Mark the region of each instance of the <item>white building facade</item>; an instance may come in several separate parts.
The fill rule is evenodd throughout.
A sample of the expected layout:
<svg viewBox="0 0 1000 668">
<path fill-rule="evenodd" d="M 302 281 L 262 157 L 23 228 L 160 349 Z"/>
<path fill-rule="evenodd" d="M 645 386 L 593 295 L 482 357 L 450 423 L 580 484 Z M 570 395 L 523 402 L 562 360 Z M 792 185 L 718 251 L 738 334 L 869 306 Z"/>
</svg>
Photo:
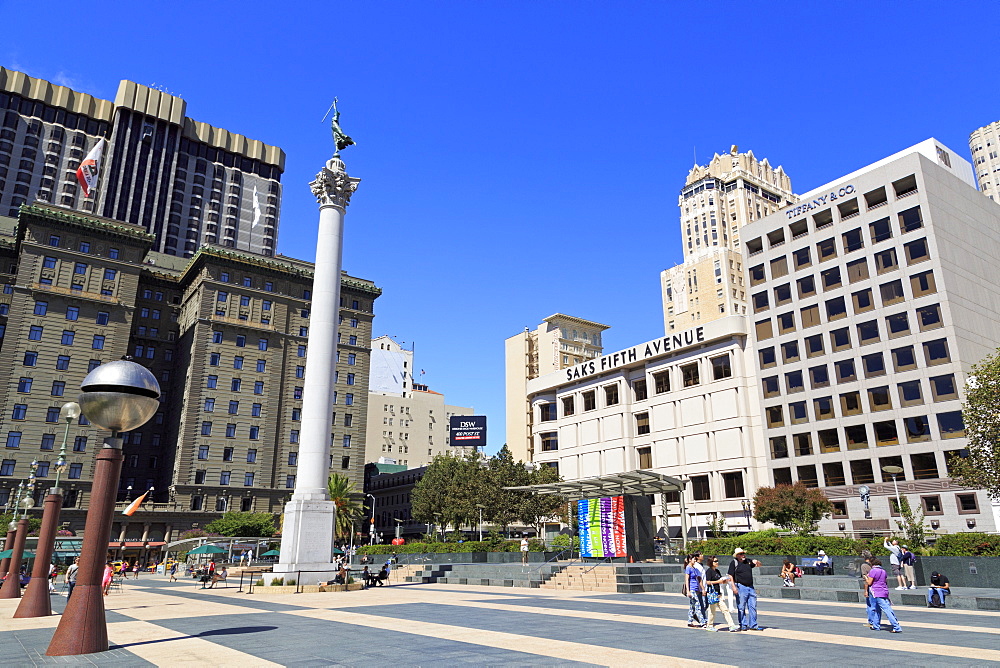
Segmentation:
<svg viewBox="0 0 1000 668">
<path fill-rule="evenodd" d="M 945 531 L 996 531 L 997 524 L 985 491 L 959 487 L 948 475 L 948 460 L 967 445 L 960 405 L 970 366 L 995 351 L 1000 341 L 1000 290 L 995 279 L 1000 253 L 1000 207 L 976 191 L 971 165 L 933 138 L 803 195 L 798 203 L 744 227 L 743 234 L 756 366 L 769 473 L 763 484 L 787 484 L 799 481 L 822 490 L 834 503 L 836 512 L 819 527 L 826 533 L 897 530 L 893 480 L 883 467 L 900 467 L 899 490 L 912 507 L 921 507 L 929 529 Z M 867 516 L 860 495 L 862 485 L 870 488 L 871 500 Z"/>
<path fill-rule="evenodd" d="M 715 513 L 726 518 L 729 530 L 748 529 L 743 504 L 767 478 L 765 451 L 759 437 L 759 416 L 753 354 L 749 351 L 745 318 L 730 316 L 684 330 L 527 381 L 527 397 L 533 413 L 532 437 L 535 463 L 556 467 L 566 481 L 645 468 L 688 480 L 686 495 L 689 535 L 702 535 Z M 654 514 L 659 527 L 668 529 L 670 536 L 680 535 L 679 499 L 667 497 L 666 503 L 654 502 Z"/>
</svg>

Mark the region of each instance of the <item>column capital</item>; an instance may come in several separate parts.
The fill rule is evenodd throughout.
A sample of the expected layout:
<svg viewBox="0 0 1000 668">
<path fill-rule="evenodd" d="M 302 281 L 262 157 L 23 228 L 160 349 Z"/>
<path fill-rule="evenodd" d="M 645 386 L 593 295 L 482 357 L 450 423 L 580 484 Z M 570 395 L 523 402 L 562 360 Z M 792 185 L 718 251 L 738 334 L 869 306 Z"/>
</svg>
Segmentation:
<svg viewBox="0 0 1000 668">
<path fill-rule="evenodd" d="M 335 156 L 328 161 L 309 185 L 312 192 L 321 208 L 327 206 L 333 206 L 344 210 L 348 205 L 351 197 L 358 185 L 361 179 L 348 176 L 345 165 L 339 157 Z"/>
</svg>

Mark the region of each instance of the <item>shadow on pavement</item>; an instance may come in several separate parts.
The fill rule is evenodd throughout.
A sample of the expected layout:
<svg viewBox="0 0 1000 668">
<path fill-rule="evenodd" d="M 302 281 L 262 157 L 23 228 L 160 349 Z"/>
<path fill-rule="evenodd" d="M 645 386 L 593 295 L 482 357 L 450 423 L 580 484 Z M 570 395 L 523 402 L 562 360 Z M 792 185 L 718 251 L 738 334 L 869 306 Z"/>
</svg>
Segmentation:
<svg viewBox="0 0 1000 668">
<path fill-rule="evenodd" d="M 124 649 L 137 646 L 195 638 L 211 636 L 230 635 L 257 633 L 276 630 L 278 626 L 248 626 L 246 627 L 235 627 L 209 630 L 193 635 L 188 635 L 156 640 L 138 642 L 112 645 L 110 649 Z"/>
</svg>

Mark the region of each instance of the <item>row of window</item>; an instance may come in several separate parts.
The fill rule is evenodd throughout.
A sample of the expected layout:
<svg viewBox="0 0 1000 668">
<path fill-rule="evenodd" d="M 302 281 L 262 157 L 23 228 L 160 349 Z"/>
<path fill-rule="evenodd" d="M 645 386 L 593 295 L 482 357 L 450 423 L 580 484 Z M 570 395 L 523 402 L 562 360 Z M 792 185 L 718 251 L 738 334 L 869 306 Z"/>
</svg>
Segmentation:
<svg viewBox="0 0 1000 668">
<path fill-rule="evenodd" d="M 892 477 L 882 471 L 886 467 L 893 466 L 904 470 L 895 477 L 899 480 L 910 479 L 904 467 L 904 456 L 889 456 L 876 459 L 869 458 L 859 459 L 846 462 L 839 461 L 825 462 L 819 470 L 815 464 L 800 465 L 794 468 L 797 479 L 809 487 L 820 487 L 819 471 L 823 474 L 822 483 L 826 486 L 833 487 L 876 483 L 876 464 L 883 483 L 892 482 Z M 936 456 L 934 452 L 910 454 L 908 458 L 913 480 L 928 480 L 941 478 Z M 773 475 L 775 485 L 792 484 L 792 467 L 774 468 Z M 943 452 L 946 472 L 950 476 L 951 460 L 957 455 L 957 451 Z"/>
<path fill-rule="evenodd" d="M 14 476 L 16 468 L 16 460 L 10 459 L 3 459 L 0 463 L 0 476 Z M 83 468 L 83 464 L 79 463 L 70 463 L 68 469 L 68 479 L 81 479 Z M 45 462 L 46 466 L 44 473 L 41 472 L 41 466 L 42 462 L 39 462 L 39 469 L 35 474 L 36 477 L 47 477 L 49 474 L 48 462 Z M 63 504 L 69 507 L 75 507 L 75 502 L 72 504 Z"/>
<path fill-rule="evenodd" d="M 11 449 L 20 449 L 23 433 L 20 431 L 9 431 L 6 440 L 6 448 Z M 86 452 L 88 440 L 88 436 L 75 436 L 72 449 L 73 452 Z M 53 450 L 55 443 L 55 434 L 43 434 L 41 441 L 41 450 Z M 56 420 L 52 420 L 52 422 L 58 421 L 58 408 L 56 408 Z"/>
<path fill-rule="evenodd" d="M 979 512 L 978 500 L 975 493 L 956 493 L 955 497 L 956 505 L 959 514 L 975 514 Z M 932 516 L 944 514 L 941 495 L 925 495 L 920 497 L 921 508 L 924 514 Z M 840 519 L 849 517 L 847 504 L 846 500 L 832 500 L 833 509 L 832 518 Z M 891 516 L 896 517 L 900 515 L 896 497 L 891 496 L 887 497 Z"/>
<path fill-rule="evenodd" d="M 44 333 L 44 327 L 40 325 L 34 325 L 29 328 L 28 340 L 35 341 L 41 341 Z M 74 330 L 63 330 L 60 339 L 60 344 L 69 346 L 74 344 L 76 333 Z M 106 342 L 106 335 L 93 335 L 91 348 L 95 350 L 103 350 Z"/>
<path fill-rule="evenodd" d="M 842 452 L 845 446 L 847 451 L 868 449 L 874 446 L 879 447 L 900 445 L 900 436 L 896 420 L 873 422 L 870 426 L 865 424 L 849 425 L 841 428 L 821 429 L 816 432 L 793 433 L 790 440 L 785 436 L 774 436 L 769 439 L 770 459 L 784 459 L 790 455 L 805 456 Z M 921 415 L 902 418 L 903 430 L 908 444 L 930 442 L 933 437 L 928 416 Z M 965 427 L 960 411 L 950 411 L 935 415 L 941 440 L 965 437 Z"/>
<path fill-rule="evenodd" d="M 236 347 L 246 347 L 247 343 L 247 336 L 242 334 L 236 334 L 234 340 Z M 212 335 L 212 343 L 217 344 L 222 343 L 224 338 L 224 333 L 219 330 L 213 330 Z M 268 350 L 269 344 L 269 339 L 263 337 L 258 339 L 258 350 L 263 351 Z"/>
<path fill-rule="evenodd" d="M 701 384 L 701 361 L 696 361 L 678 366 L 681 386 L 686 388 Z M 732 377 L 730 356 L 726 354 L 708 359 L 713 381 Z M 666 369 L 651 374 L 653 384 L 654 394 L 661 394 L 670 391 L 672 369 Z M 615 383 L 603 387 L 603 408 L 620 404 L 619 383 Z M 642 401 L 649 397 L 647 378 L 632 381 L 633 401 Z M 543 422 L 558 419 L 556 403 L 539 403 L 539 420 Z M 583 411 L 595 410 L 597 406 L 597 390 L 587 390 L 580 393 Z M 561 398 L 564 418 L 576 414 L 577 397 L 572 395 Z"/>
<path fill-rule="evenodd" d="M 41 300 L 36 300 L 34 304 L 33 315 L 38 316 L 43 316 L 47 315 L 49 305 L 47 301 Z M 68 305 L 65 311 L 65 319 L 71 321 L 75 321 L 79 320 L 80 310 L 78 306 Z M 109 324 L 110 313 L 101 311 L 95 315 L 95 321 L 97 325 L 105 326 Z"/>
<path fill-rule="evenodd" d="M 800 370 L 791 371 L 784 374 L 784 394 L 792 394 L 805 391 L 805 374 L 809 374 L 814 387 L 826 387 L 830 381 L 829 366 L 824 364 L 804 371 Z M 951 359 L 949 346 L 946 339 L 938 339 L 921 343 L 925 368 L 950 363 Z M 918 368 L 913 346 L 905 346 L 891 351 L 894 367 L 897 372 L 912 370 Z M 882 352 L 861 356 L 862 365 L 867 378 L 884 375 L 886 368 Z M 857 371 L 853 358 L 834 362 L 834 369 L 838 383 L 852 382 L 857 379 Z M 782 395 L 780 376 L 774 375 L 762 378 L 761 382 L 764 399 Z M 834 352 L 851 348 L 850 337 L 847 329 L 830 332 Z M 809 339 L 814 337 L 807 337 L 806 342 L 806 352 L 813 350 Z M 822 339 L 819 339 L 819 349 L 822 350 Z M 941 387 L 942 394 L 951 394 L 943 390 L 947 388 Z"/>
</svg>

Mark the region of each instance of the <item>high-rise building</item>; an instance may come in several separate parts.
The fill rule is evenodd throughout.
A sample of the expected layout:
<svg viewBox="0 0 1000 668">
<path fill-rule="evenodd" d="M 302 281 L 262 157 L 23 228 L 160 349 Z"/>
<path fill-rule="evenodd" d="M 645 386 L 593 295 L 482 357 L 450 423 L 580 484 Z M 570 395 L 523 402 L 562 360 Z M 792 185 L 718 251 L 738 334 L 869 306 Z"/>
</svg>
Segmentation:
<svg viewBox="0 0 1000 668">
<path fill-rule="evenodd" d="M 40 496 L 53 475 L 62 435 L 58 407 L 74 399 L 83 378 L 94 366 L 129 355 L 152 370 L 162 386 L 161 409 L 148 423 L 124 435 L 124 462 L 120 483 L 120 498 L 156 487 L 149 501 L 133 519 L 122 518 L 114 533 L 131 542 L 141 537 L 162 542 L 229 509 L 278 513 L 295 483 L 312 286 L 312 264 L 284 256 L 268 257 L 206 244 L 190 260 L 150 250 L 155 238 L 139 226 L 49 205 L 23 205 L 19 220 L 0 217 L 0 388 L 0 443 L 4 444 L 0 473 L 0 506 L 5 506 L 34 459 L 39 462 Z M 370 341 L 374 302 L 382 292 L 372 282 L 342 274 L 336 394 L 330 422 L 334 440 L 329 471 L 347 474 L 361 489 L 366 448 Z M 97 446 L 104 433 L 82 420 L 70 427 L 65 518 L 75 530 L 82 527 Z"/>
<path fill-rule="evenodd" d="M 819 524 L 824 531 L 895 531 L 895 481 L 912 508 L 920 507 L 941 531 L 997 530 L 986 491 L 960 487 L 949 475 L 949 463 L 967 444 L 961 406 L 970 367 L 995 351 L 1000 343 L 1000 292 L 994 274 L 1000 251 L 1000 208 L 977 192 L 971 165 L 938 141 L 930 139 L 802 195 L 799 203 L 746 225 L 742 232 L 752 310 L 752 326 L 770 482 L 776 485 L 798 482 L 821 489 L 834 505 L 834 515 Z M 871 506 L 864 508 L 861 486 L 869 486 Z"/>
<path fill-rule="evenodd" d="M 203 242 L 270 256 L 275 254 L 284 156 L 282 149 L 188 118 L 185 99 L 129 81 L 121 81 L 113 102 L 0 67 L 0 214 L 16 218 L 19 205 L 40 201 L 138 225 L 153 235 L 152 251 L 191 258 Z M 96 193 L 86 198 L 80 190 L 75 172 L 84 156 L 102 139 L 107 140 Z"/>
<path fill-rule="evenodd" d="M 534 450 L 532 431 L 533 413 L 527 397 L 527 384 L 529 380 L 548 374 L 600 356 L 603 350 L 602 333 L 608 326 L 592 321 L 557 313 L 547 318 L 533 331 L 526 328 L 520 333 L 505 340 L 506 444 L 516 460 L 531 461 Z"/>
<path fill-rule="evenodd" d="M 969 145 L 973 160 L 973 168 L 978 179 L 980 191 L 994 201 L 1000 204 L 1000 120 L 980 128 L 970 134 Z"/>
<path fill-rule="evenodd" d="M 692 167 L 679 197 L 684 262 L 662 272 L 660 277 L 665 329 L 667 333 L 731 315 L 744 315 L 746 311 L 746 293 L 740 249 L 740 231 L 743 226 L 796 201 L 790 179 L 781 167 L 772 167 L 766 158 L 758 162 L 752 151 L 740 153 L 735 145 L 727 156 L 715 155 L 708 165 Z"/>
<path fill-rule="evenodd" d="M 473 408 L 446 405 L 444 394 L 433 391 L 427 386 L 413 381 L 413 349 L 407 350 L 389 336 L 381 336 L 371 341 L 371 372 L 369 381 L 367 442 L 366 461 L 370 463 L 379 461 L 388 462 L 393 461 L 410 469 L 425 466 L 439 453 L 462 454 L 470 448 L 451 445 L 449 434 L 450 417 L 454 415 L 473 415 Z"/>
</svg>

